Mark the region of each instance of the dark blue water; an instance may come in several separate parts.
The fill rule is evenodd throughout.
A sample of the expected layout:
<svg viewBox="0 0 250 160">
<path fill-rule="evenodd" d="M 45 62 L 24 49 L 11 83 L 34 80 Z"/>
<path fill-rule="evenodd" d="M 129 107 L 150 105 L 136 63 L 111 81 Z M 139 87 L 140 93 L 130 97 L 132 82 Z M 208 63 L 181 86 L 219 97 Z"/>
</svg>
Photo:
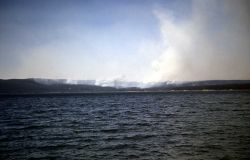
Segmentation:
<svg viewBox="0 0 250 160">
<path fill-rule="evenodd" d="M 54 95 L 6 96 L 0 98 L 0 159 L 86 159 L 90 160 L 101 159 L 138 159 L 149 160 L 153 159 L 166 160 L 184 160 L 188 159 L 192 160 L 245 159 L 250 159 L 250 92 L 176 92 L 172 93 L 150 93 L 96 94 Z"/>
</svg>

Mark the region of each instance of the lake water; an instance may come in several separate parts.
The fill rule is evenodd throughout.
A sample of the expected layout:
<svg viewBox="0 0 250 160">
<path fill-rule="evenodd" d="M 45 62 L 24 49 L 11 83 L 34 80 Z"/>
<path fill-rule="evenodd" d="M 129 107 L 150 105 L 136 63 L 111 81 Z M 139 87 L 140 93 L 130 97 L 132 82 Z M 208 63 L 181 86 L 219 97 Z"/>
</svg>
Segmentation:
<svg viewBox="0 0 250 160">
<path fill-rule="evenodd" d="M 246 159 L 250 159 L 250 92 L 181 92 L 159 93 L 122 93 L 46 95 L 8 96 L 4 96 L 0 97 L 0 159 L 73 159 L 100 160 L 105 159 L 172 160 L 184 160 L 188 159 L 193 160 Z"/>
</svg>

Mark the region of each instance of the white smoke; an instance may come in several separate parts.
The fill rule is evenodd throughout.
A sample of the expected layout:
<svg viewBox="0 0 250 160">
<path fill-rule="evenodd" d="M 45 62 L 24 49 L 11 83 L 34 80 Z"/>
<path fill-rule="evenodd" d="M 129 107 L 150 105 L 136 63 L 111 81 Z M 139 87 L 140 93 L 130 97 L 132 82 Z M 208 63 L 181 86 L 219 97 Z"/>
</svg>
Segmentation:
<svg viewBox="0 0 250 160">
<path fill-rule="evenodd" d="M 198 80 L 221 79 L 250 79 L 250 19 L 250 1 L 246 0 L 240 0 L 236 1 L 232 0 L 223 0 L 219 1 L 213 0 L 206 0 L 202 1 L 198 0 L 194 0 L 193 2 L 191 15 L 181 23 L 176 22 L 175 18 L 162 9 L 155 10 L 155 14 L 160 22 L 160 26 L 164 47 L 161 51 L 161 55 L 152 61 L 152 70 L 150 75 L 144 81 L 159 81 L 172 80 L 183 81 Z"/>
<path fill-rule="evenodd" d="M 153 38 L 146 39 L 142 42 L 142 46 L 136 43 L 133 47 L 139 50 L 128 49 L 121 44 L 117 44 L 117 48 L 101 42 L 106 42 L 105 37 L 94 35 L 95 39 L 101 38 L 99 41 L 93 40 L 92 44 L 87 40 L 85 40 L 82 30 L 73 29 L 72 31 L 66 29 L 67 34 L 59 32 L 62 37 L 62 41 L 57 38 L 38 46 L 31 46 L 21 52 L 16 69 L 2 67 L 0 71 L 4 77 L 23 78 L 39 77 L 43 78 L 60 79 L 68 79 L 63 83 L 78 84 L 85 84 L 105 86 L 113 86 L 118 88 L 129 87 L 149 87 L 162 82 L 167 82 L 220 79 L 250 79 L 250 10 L 250 0 L 192 0 L 191 14 L 182 19 L 176 17 L 164 8 L 158 8 L 153 12 L 159 21 L 162 41 L 158 41 Z M 113 28 L 107 30 L 107 40 L 112 39 Z M 134 38 L 132 32 L 128 32 L 132 39 Z M 42 83 L 53 83 L 50 81 L 42 81 Z M 120 50 L 124 50 L 130 54 L 123 52 L 119 53 Z M 126 78 L 118 76 L 121 74 L 126 76 Z M 91 44 L 85 46 L 85 41 Z M 119 38 L 115 36 L 114 39 Z M 2 60 L 7 62 L 9 60 Z"/>
</svg>

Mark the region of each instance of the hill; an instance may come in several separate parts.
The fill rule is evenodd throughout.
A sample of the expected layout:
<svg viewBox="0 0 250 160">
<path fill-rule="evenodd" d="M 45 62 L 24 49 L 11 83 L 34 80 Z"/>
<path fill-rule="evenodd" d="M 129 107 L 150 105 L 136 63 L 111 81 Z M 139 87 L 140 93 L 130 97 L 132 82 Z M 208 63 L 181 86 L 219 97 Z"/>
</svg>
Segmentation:
<svg viewBox="0 0 250 160">
<path fill-rule="evenodd" d="M 90 92 L 103 92 L 114 91 L 115 89 L 111 87 L 103 87 L 94 85 L 80 84 L 74 84 L 56 83 L 52 83 L 48 84 L 40 83 L 36 81 L 33 79 L 12 79 L 8 80 L 0 80 L 0 93 L 2 94 L 6 94 L 33 93 L 61 93 Z"/>
<path fill-rule="evenodd" d="M 17 79 L 1 80 L 0 78 L 0 94 L 30 94 L 53 93 L 69 93 L 104 92 L 130 92 L 128 91 L 143 92 L 145 91 L 150 92 L 164 91 L 183 90 L 250 90 L 250 80 L 221 80 L 201 81 L 181 82 L 177 82 L 173 83 L 165 82 L 158 83 L 155 86 L 146 88 L 130 87 L 123 88 L 107 87 L 95 85 L 91 82 L 87 81 L 81 81 L 87 84 L 82 83 L 78 84 L 78 83 L 73 84 L 69 83 L 66 83 L 66 80 L 58 80 L 46 79 L 38 81 L 35 79 Z"/>
</svg>

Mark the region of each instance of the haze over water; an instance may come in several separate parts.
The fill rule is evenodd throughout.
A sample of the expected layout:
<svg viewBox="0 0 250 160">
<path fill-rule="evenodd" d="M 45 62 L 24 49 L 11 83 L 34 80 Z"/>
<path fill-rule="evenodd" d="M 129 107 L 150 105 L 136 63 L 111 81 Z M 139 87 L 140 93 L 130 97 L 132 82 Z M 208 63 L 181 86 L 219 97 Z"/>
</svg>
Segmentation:
<svg viewBox="0 0 250 160">
<path fill-rule="evenodd" d="M 250 158 L 250 82 L 250 39 L 250 0 L 71 0 L 0 0 L 0 159 L 76 159 L 97 160 L 101 159 L 174 160 L 246 160 Z M 180 83 L 190 81 L 190 83 Z"/>
</svg>

